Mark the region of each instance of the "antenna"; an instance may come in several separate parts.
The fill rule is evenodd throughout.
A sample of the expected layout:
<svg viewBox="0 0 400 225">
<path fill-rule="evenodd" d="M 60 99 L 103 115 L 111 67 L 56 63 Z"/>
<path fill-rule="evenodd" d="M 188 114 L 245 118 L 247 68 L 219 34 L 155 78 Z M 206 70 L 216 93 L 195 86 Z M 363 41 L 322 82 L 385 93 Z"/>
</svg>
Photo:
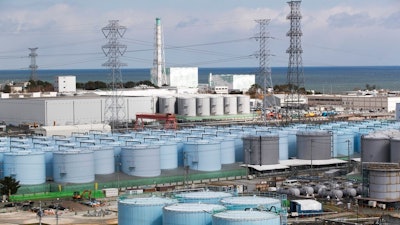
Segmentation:
<svg viewBox="0 0 400 225">
<path fill-rule="evenodd" d="M 286 109 L 288 110 L 292 107 L 298 109 L 298 119 L 300 119 L 300 102 L 301 88 L 304 88 L 304 75 L 302 59 L 302 54 L 303 52 L 301 44 L 301 36 L 303 35 L 301 29 L 301 17 L 300 7 L 301 1 L 289 1 L 288 3 L 291 9 L 290 13 L 287 17 L 288 20 L 290 20 L 290 29 L 287 33 L 287 36 L 290 37 L 290 45 L 286 52 L 289 54 L 289 59 L 287 75 L 287 82 L 288 88 L 286 98 Z M 294 99 L 296 95 L 297 100 Z"/>
<path fill-rule="evenodd" d="M 163 31 L 162 33 L 161 19 L 156 17 L 155 34 L 154 56 L 153 64 L 153 68 L 151 70 L 151 82 L 155 85 L 159 87 L 163 85 L 167 85 L 168 83 L 166 76 L 165 61 L 164 42 Z"/>
<path fill-rule="evenodd" d="M 108 94 L 105 101 L 105 106 L 104 117 L 105 121 L 109 122 L 112 130 L 116 129 L 119 125 L 125 122 L 126 127 L 126 120 L 124 99 L 121 96 L 120 90 L 123 86 L 121 71 L 120 66 L 126 66 L 126 64 L 120 62 L 119 57 L 125 53 L 127 46 L 123 44 L 119 43 L 119 39 L 122 38 L 127 28 L 119 25 L 118 20 L 110 20 L 108 25 L 102 28 L 102 31 L 106 39 L 108 39 L 108 43 L 102 46 L 102 49 L 105 55 L 109 59 L 101 65 L 107 67 L 111 70 L 109 76 L 110 81 L 108 85 Z"/>
<path fill-rule="evenodd" d="M 259 60 L 259 67 L 256 76 L 257 83 L 261 83 L 263 90 L 263 104 L 262 121 L 266 122 L 267 114 L 267 107 L 275 107 L 276 105 L 275 99 L 273 95 L 273 87 L 271 75 L 271 69 L 269 65 L 269 60 L 270 52 L 268 38 L 268 32 L 266 28 L 270 21 L 269 19 L 260 19 L 255 21 L 259 24 L 259 32 L 256 37 L 256 39 L 259 43 L 259 50 L 256 54 L 256 56 Z M 271 96 L 271 102 L 268 97 L 269 95 Z"/>
<path fill-rule="evenodd" d="M 28 49 L 32 52 L 29 55 L 29 56 L 31 59 L 31 65 L 30 63 L 29 67 L 31 70 L 31 74 L 29 80 L 33 80 L 36 81 L 37 79 L 37 69 L 38 67 L 36 63 L 36 58 L 38 55 L 36 52 L 36 51 L 38 48 L 36 47 L 34 48 L 30 48 Z"/>
</svg>

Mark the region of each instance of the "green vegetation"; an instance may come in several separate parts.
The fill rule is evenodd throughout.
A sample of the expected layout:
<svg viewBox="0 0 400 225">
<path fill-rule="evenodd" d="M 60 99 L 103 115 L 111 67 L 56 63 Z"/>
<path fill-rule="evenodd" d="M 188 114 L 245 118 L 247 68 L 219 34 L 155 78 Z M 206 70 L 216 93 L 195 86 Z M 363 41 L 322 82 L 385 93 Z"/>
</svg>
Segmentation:
<svg viewBox="0 0 400 225">
<path fill-rule="evenodd" d="M 77 89 L 90 90 L 96 90 L 98 89 L 103 90 L 108 88 L 108 84 L 104 82 L 100 81 L 89 81 L 85 83 L 76 83 L 76 87 Z M 129 81 L 122 84 L 123 87 L 126 88 L 133 88 L 141 85 L 145 85 L 151 87 L 157 87 L 149 81 L 148 80 L 146 81 L 141 81 L 137 82 Z"/>
<path fill-rule="evenodd" d="M 54 86 L 50 83 L 46 81 L 36 80 L 38 81 L 33 80 L 29 80 L 29 84 L 26 87 L 26 91 L 29 92 L 45 92 L 54 91 Z"/>
<path fill-rule="evenodd" d="M 17 193 L 18 189 L 22 186 L 19 185 L 20 182 L 16 180 L 16 179 L 12 177 L 7 176 L 0 180 L 0 189 L 1 195 L 7 195 L 9 196 L 13 194 Z"/>
</svg>

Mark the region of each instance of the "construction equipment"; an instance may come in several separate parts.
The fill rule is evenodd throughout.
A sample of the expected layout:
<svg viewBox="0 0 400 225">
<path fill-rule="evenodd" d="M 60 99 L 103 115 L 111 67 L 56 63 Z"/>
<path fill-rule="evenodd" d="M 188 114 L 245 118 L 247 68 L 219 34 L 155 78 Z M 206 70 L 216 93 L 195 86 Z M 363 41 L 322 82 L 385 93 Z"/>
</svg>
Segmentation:
<svg viewBox="0 0 400 225">
<path fill-rule="evenodd" d="M 75 200 L 80 200 L 85 198 L 85 194 L 87 195 L 86 199 L 91 199 L 91 190 L 84 190 L 81 194 L 79 191 L 75 191 L 73 194 L 73 197 L 71 197 Z"/>
<path fill-rule="evenodd" d="M 164 114 L 157 113 L 153 114 L 145 114 L 141 113 L 143 114 L 136 114 L 136 119 L 134 127 L 135 130 L 142 129 L 144 128 L 144 123 L 143 119 L 151 119 L 165 121 L 164 128 L 165 129 L 176 129 L 177 127 L 177 121 L 176 116 L 177 115 L 168 113 Z"/>
</svg>

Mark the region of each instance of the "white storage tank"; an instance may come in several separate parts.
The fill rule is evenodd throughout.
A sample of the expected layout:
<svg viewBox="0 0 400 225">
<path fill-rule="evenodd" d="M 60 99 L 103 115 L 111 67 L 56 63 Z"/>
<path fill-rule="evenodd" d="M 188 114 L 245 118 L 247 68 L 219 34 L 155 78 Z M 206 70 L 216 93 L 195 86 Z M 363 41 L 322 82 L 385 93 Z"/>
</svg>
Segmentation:
<svg viewBox="0 0 400 225">
<path fill-rule="evenodd" d="M 224 100 L 223 96 L 215 95 L 210 97 L 210 115 L 217 116 L 223 115 L 224 113 Z"/>
<path fill-rule="evenodd" d="M 227 95 L 229 96 L 224 96 L 224 114 L 229 115 L 236 115 L 237 113 L 237 97 L 235 96 L 231 96 Z"/>
<path fill-rule="evenodd" d="M 221 199 L 228 197 L 232 197 L 232 194 L 225 192 L 202 191 L 201 191 L 199 192 L 189 192 L 177 194 L 176 193 L 175 198 L 181 203 L 200 203 L 215 204 L 219 204 Z"/>
<path fill-rule="evenodd" d="M 135 145 L 123 147 L 121 151 L 122 171 L 126 174 L 133 176 L 146 177 L 153 177 L 161 175 L 160 162 L 160 146 L 154 146 L 146 144 L 138 144 L 140 145 Z"/>
<path fill-rule="evenodd" d="M 41 184 L 45 183 L 46 179 L 45 168 L 45 157 L 43 152 L 23 151 L 15 151 L 11 152 L 4 153 L 3 160 L 4 158 L 4 163 L 3 167 L 4 171 L 4 176 L 8 176 L 13 177 L 20 182 L 21 185 L 32 185 Z"/>
<path fill-rule="evenodd" d="M 178 97 L 177 101 L 178 107 L 178 114 L 184 116 L 190 116 L 195 117 L 196 115 L 196 98 L 194 97 Z"/>
<path fill-rule="evenodd" d="M 175 114 L 175 112 L 176 98 L 172 96 L 160 96 L 158 97 L 159 113 L 167 114 L 165 113 L 174 114 Z"/>
<path fill-rule="evenodd" d="M 210 116 L 210 98 L 205 96 L 198 96 L 200 97 L 196 97 L 196 112 L 197 116 Z"/>
<path fill-rule="evenodd" d="M 281 225 L 280 216 L 275 213 L 270 212 L 252 211 L 227 211 L 223 212 L 217 213 L 212 216 L 212 225 L 268 225 Z"/>
<path fill-rule="evenodd" d="M 173 199 L 154 197 L 149 198 L 141 198 L 123 199 L 118 202 L 118 225 L 131 225 L 135 224 L 146 225 L 163 225 L 162 217 L 163 207 L 167 205 L 176 203 L 178 201 Z"/>
<path fill-rule="evenodd" d="M 250 96 L 246 95 L 238 95 L 237 98 L 237 113 L 240 114 L 250 114 Z"/>
<path fill-rule="evenodd" d="M 166 206 L 163 209 L 163 225 L 175 225 L 179 224 L 202 225 L 212 225 L 212 216 L 214 213 L 224 211 L 225 209 L 223 206 L 215 204 L 201 204 L 189 203 L 182 203 Z"/>
<path fill-rule="evenodd" d="M 61 151 L 57 151 L 53 152 L 53 173 L 54 181 L 58 183 L 87 183 L 95 181 L 94 164 L 94 152 L 89 150 L 85 150 L 73 149 L 75 150 Z"/>
<path fill-rule="evenodd" d="M 185 142 L 183 151 L 184 155 L 184 164 L 188 166 L 191 170 L 206 171 L 217 171 L 221 169 L 221 156 L 220 143 L 215 141 L 209 140 L 194 140 L 196 141 Z"/>
</svg>

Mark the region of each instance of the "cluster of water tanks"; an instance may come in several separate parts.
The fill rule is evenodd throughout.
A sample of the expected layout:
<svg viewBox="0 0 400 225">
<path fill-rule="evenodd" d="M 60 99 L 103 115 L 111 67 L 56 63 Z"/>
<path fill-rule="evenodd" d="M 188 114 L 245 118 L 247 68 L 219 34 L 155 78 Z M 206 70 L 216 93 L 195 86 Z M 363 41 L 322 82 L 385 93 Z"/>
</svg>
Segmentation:
<svg viewBox="0 0 400 225">
<path fill-rule="evenodd" d="M 397 146 L 400 140 L 394 132 L 385 131 L 391 135 L 383 138 L 373 133 L 385 130 L 399 130 L 400 124 L 396 122 L 374 121 L 354 122 L 340 122 L 317 125 L 298 124 L 281 127 L 270 127 L 253 125 L 245 126 L 236 125 L 220 127 L 202 126 L 175 131 L 169 130 L 148 130 L 123 134 L 111 133 L 103 133 L 94 131 L 84 134 L 75 134 L 70 137 L 43 137 L 21 138 L 9 137 L 0 139 L 0 154 L 1 176 L 12 176 L 17 178 L 21 184 L 42 184 L 48 177 L 59 183 L 86 183 L 93 182 L 96 175 L 110 174 L 121 171 L 129 175 L 141 177 L 150 177 L 159 176 L 162 170 L 168 170 L 186 166 L 193 170 L 204 171 L 217 171 L 221 169 L 222 165 L 240 162 L 251 164 L 272 165 L 291 158 L 321 160 L 351 155 L 362 150 L 363 161 L 384 162 L 390 161 L 398 162 Z"/>
<path fill-rule="evenodd" d="M 250 97 L 246 95 L 195 95 L 191 96 L 177 96 L 179 97 L 170 96 L 158 97 L 158 113 L 167 113 L 176 114 L 184 116 L 218 116 L 227 115 L 246 114 L 250 114 Z"/>
<path fill-rule="evenodd" d="M 123 225 L 131 224 L 152 225 L 169 225 L 180 224 L 203 225 L 232 225 L 236 224 L 245 225 L 254 225 L 263 224 L 280 225 L 281 221 L 280 212 L 282 212 L 281 200 L 267 197 L 249 196 L 233 197 L 231 194 L 223 192 L 207 192 L 191 192 L 179 194 L 174 198 L 162 198 L 158 197 L 144 198 L 127 198 L 119 200 L 118 205 L 118 224 Z M 264 211 L 245 211 L 245 209 L 264 209 Z M 272 211 L 266 211 L 272 208 Z"/>
<path fill-rule="evenodd" d="M 301 184 L 293 186 L 282 186 L 276 190 L 280 193 L 299 197 L 300 196 L 304 196 L 308 197 L 315 196 L 334 199 L 340 199 L 343 197 L 356 197 L 357 195 L 361 195 L 362 191 L 362 185 L 354 185 L 350 182 L 338 183 L 323 182 L 325 183 L 313 183 Z"/>
</svg>

